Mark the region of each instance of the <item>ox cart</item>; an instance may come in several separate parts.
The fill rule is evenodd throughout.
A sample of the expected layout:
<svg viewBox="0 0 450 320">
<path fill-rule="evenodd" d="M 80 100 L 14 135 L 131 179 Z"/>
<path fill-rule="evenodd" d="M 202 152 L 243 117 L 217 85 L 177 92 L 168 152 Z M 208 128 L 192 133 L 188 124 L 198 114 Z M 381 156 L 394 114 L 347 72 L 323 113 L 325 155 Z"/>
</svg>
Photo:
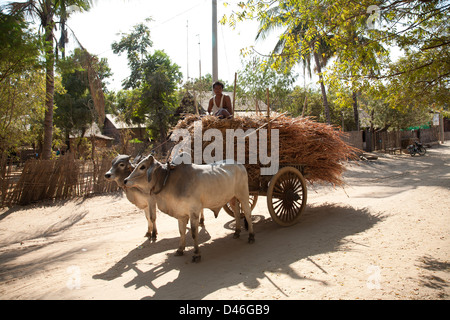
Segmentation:
<svg viewBox="0 0 450 320">
<path fill-rule="evenodd" d="M 307 196 L 307 190 L 305 176 L 305 165 L 297 163 L 285 163 L 281 162 L 276 173 L 272 175 L 261 175 L 261 164 L 248 164 L 244 161 L 244 165 L 247 171 L 250 197 L 249 202 L 252 211 L 255 207 L 259 196 L 266 196 L 268 209 L 271 216 L 274 221 L 281 226 L 290 226 L 298 222 L 300 217 L 306 206 Z M 203 131 L 207 129 L 212 129 L 221 131 L 224 137 L 226 129 L 236 128 L 235 120 L 223 120 L 215 121 L 213 117 L 202 117 L 200 121 Z M 258 128 L 250 134 L 256 133 L 265 126 L 270 132 L 271 128 L 270 121 L 277 119 L 285 114 L 281 114 L 273 119 L 262 118 L 263 125 L 260 126 L 258 121 Z M 234 212 L 234 206 L 228 202 L 223 208 L 230 216 L 235 217 Z M 255 127 L 254 123 L 249 126 L 244 124 L 245 118 L 240 118 L 237 127 L 246 129 Z M 192 127 L 192 122 L 199 119 L 195 117 L 191 117 L 181 128 Z M 248 158 L 249 154 L 249 141 L 244 139 L 245 147 L 245 157 Z M 202 147 L 202 153 L 209 143 L 209 142 L 203 142 Z M 259 135 L 255 134 L 257 141 L 260 146 Z M 244 217 L 244 215 L 241 208 L 241 217 Z M 234 148 L 237 151 L 235 143 Z M 191 134 L 194 130 L 190 130 Z M 195 149 L 195 145 L 191 150 Z M 222 149 L 225 150 L 226 146 Z"/>
<path fill-rule="evenodd" d="M 259 196 L 266 196 L 268 209 L 273 221 L 282 226 L 290 226 L 298 222 L 302 213 L 306 208 L 307 194 L 306 180 L 310 183 L 330 183 L 334 185 L 339 185 L 343 184 L 342 173 L 345 169 L 344 162 L 352 159 L 357 160 L 358 149 L 350 146 L 342 139 L 343 134 L 332 126 L 322 123 L 318 123 L 307 117 L 292 118 L 283 114 L 271 118 L 262 116 L 248 117 L 243 116 L 230 119 L 218 120 L 213 116 L 198 117 L 193 115 L 187 117 L 178 123 L 176 128 L 186 130 L 190 136 L 191 150 L 195 149 L 195 131 L 202 135 L 209 129 L 227 139 L 222 139 L 223 143 L 227 142 L 229 129 L 247 132 L 243 136 L 245 147 L 240 152 L 234 143 L 234 155 L 245 155 L 245 161 L 240 161 L 246 167 L 250 194 L 250 207 L 254 210 Z M 250 161 L 250 141 L 246 138 L 255 134 L 253 146 L 258 145 L 258 151 L 265 144 L 272 146 L 271 140 L 265 140 L 270 138 L 274 129 L 278 132 L 278 144 L 279 166 L 271 175 L 262 175 L 261 170 L 268 165 Z M 222 159 L 229 158 L 226 154 L 227 146 L 224 144 L 223 148 L 210 148 L 211 140 L 211 134 L 208 139 L 204 139 L 200 145 L 201 151 L 214 149 L 214 153 L 222 151 Z M 225 212 L 234 217 L 233 206 L 228 203 L 224 206 Z M 266 134 L 262 134 L 261 128 L 267 129 Z"/>
<path fill-rule="evenodd" d="M 276 173 L 272 175 L 261 175 L 261 165 L 244 164 L 247 171 L 250 197 L 249 198 L 249 204 L 252 211 L 255 207 L 259 196 L 266 196 L 268 209 L 273 220 L 280 226 L 290 226 L 298 222 L 303 211 L 305 210 L 307 198 L 307 190 L 305 176 L 305 165 L 296 163 L 285 163 L 281 162 Z M 203 120 L 203 129 L 208 128 L 220 129 L 222 133 L 227 129 L 235 127 L 232 121 L 221 120 L 218 122 L 205 117 Z M 235 217 L 234 212 L 234 206 L 228 202 L 223 208 L 230 216 Z M 258 127 L 255 132 L 267 126 L 270 131 L 270 121 L 276 119 L 284 114 L 281 115 L 268 121 L 262 117 L 264 124 Z M 198 118 L 190 119 L 183 127 L 189 127 L 190 123 Z M 246 147 L 245 153 L 248 157 L 248 141 L 245 141 Z M 212 125 L 205 125 L 205 119 L 209 119 Z M 202 146 L 203 150 L 209 143 L 205 143 Z M 241 208 L 241 217 L 244 217 L 244 215 Z M 246 127 L 241 124 L 239 127 Z"/>
<path fill-rule="evenodd" d="M 307 192 L 306 181 L 304 175 L 304 166 L 300 164 L 280 164 L 279 169 L 273 176 L 249 175 L 249 186 L 250 196 L 249 198 L 251 210 L 255 208 L 259 196 L 266 196 L 268 210 L 273 220 L 280 226 L 290 226 L 298 222 L 302 213 L 305 209 L 307 200 Z M 223 208 L 230 216 L 234 217 L 234 208 L 229 202 Z M 240 216 L 244 217 L 242 211 Z"/>
</svg>

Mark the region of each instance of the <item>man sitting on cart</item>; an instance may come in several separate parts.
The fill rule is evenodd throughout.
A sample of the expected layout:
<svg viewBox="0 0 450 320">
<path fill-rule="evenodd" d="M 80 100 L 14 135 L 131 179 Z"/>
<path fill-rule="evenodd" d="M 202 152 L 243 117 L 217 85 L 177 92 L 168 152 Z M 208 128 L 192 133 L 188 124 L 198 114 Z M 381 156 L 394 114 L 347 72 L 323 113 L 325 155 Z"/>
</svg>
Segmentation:
<svg viewBox="0 0 450 320">
<path fill-rule="evenodd" d="M 230 118 L 232 114 L 232 106 L 230 96 L 222 94 L 224 86 L 222 82 L 216 81 L 213 85 L 213 89 L 215 96 L 209 100 L 208 113 L 217 116 L 221 119 Z"/>
</svg>

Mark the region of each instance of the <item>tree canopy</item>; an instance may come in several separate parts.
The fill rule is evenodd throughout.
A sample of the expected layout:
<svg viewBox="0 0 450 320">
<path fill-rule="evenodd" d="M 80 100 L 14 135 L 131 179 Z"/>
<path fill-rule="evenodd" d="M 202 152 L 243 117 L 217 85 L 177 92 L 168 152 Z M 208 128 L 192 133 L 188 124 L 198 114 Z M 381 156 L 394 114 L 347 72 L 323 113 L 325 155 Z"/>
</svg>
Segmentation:
<svg viewBox="0 0 450 320">
<path fill-rule="evenodd" d="M 45 96 L 44 75 L 39 60 L 39 52 L 40 44 L 37 38 L 28 30 L 28 25 L 21 16 L 7 15 L 0 12 L 0 53 L 0 157 L 11 149 L 26 143 L 33 143 L 39 140 L 39 133 L 42 128 L 41 123 L 43 119 L 44 111 L 42 102 Z M 32 126 L 36 128 L 33 134 L 27 129 Z"/>
<path fill-rule="evenodd" d="M 329 1 L 297 0 L 266 1 L 260 0 L 248 0 L 239 3 L 237 9 L 230 15 L 222 17 L 221 23 L 235 27 L 239 22 L 249 19 L 257 19 L 260 23 L 258 34 L 265 34 L 269 30 L 281 30 L 277 45 L 270 56 L 274 61 L 272 67 L 278 69 L 282 66 L 290 68 L 306 59 L 311 52 L 326 55 L 318 49 L 325 43 L 335 59 L 324 74 L 327 85 L 359 91 L 371 88 L 371 94 L 378 94 L 378 98 L 383 98 L 390 107 L 405 110 L 413 106 L 417 108 L 428 108 L 433 104 L 440 110 L 445 106 L 449 96 L 448 83 L 450 72 L 449 1 L 403 0 L 381 1 L 365 0 L 357 2 L 346 0 Z M 393 60 L 389 53 L 393 48 L 397 48 L 403 56 L 398 60 Z M 381 88 L 377 93 L 373 88 Z"/>
<path fill-rule="evenodd" d="M 64 131 L 66 141 L 70 135 L 77 133 L 83 135 L 84 132 L 92 123 L 97 121 L 98 115 L 95 106 L 90 86 L 89 71 L 86 67 L 86 54 L 84 50 L 78 48 L 74 50 L 73 54 L 58 62 L 58 71 L 62 78 L 62 84 L 64 91 L 55 93 L 55 103 L 57 107 L 55 111 L 55 125 Z M 107 78 L 111 75 L 106 59 L 102 58 L 97 65 L 98 70 L 96 71 L 101 81 Z"/>
<path fill-rule="evenodd" d="M 65 7 L 71 6 L 76 7 L 81 11 L 90 9 L 90 1 L 86 0 L 66 0 L 62 1 L 56 0 L 31 0 L 24 2 L 12 2 L 7 5 L 12 16 L 27 16 L 39 23 L 40 28 L 45 32 L 41 39 L 45 54 L 46 83 L 45 88 L 46 91 L 45 98 L 44 137 L 43 135 L 42 157 L 48 160 L 52 154 L 53 128 L 53 111 L 54 107 L 55 77 L 54 70 L 55 66 L 54 41 L 54 31 L 56 24 L 55 19 L 65 11 Z"/>
<path fill-rule="evenodd" d="M 125 79 L 123 83 L 124 90 L 130 90 L 134 92 L 123 94 L 126 99 L 121 101 L 130 102 L 130 109 L 125 114 L 125 121 L 129 121 L 133 118 L 134 122 L 145 123 L 149 130 L 150 137 L 159 140 L 160 143 L 164 142 L 167 138 L 169 126 L 173 123 L 173 116 L 174 112 L 178 106 L 178 99 L 176 91 L 182 78 L 179 66 L 171 61 L 169 57 L 163 50 L 149 51 L 153 44 L 150 38 L 150 29 L 143 22 L 134 26 L 130 33 L 121 35 L 120 41 L 112 43 L 112 48 L 115 54 L 119 54 L 126 53 L 130 72 L 130 76 Z M 151 21 L 150 18 L 145 21 Z"/>
</svg>

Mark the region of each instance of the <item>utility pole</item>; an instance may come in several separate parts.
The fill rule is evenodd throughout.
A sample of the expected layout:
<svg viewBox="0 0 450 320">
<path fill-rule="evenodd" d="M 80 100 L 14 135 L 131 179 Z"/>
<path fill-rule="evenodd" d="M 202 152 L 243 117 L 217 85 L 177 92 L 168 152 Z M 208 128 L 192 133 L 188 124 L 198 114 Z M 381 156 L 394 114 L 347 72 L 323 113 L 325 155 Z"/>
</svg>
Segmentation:
<svg viewBox="0 0 450 320">
<path fill-rule="evenodd" d="M 217 34 L 217 0 L 212 0 L 212 65 L 213 63 L 212 70 L 212 77 L 213 82 L 217 81 L 218 79 L 218 48 L 217 39 L 218 41 Z"/>
</svg>

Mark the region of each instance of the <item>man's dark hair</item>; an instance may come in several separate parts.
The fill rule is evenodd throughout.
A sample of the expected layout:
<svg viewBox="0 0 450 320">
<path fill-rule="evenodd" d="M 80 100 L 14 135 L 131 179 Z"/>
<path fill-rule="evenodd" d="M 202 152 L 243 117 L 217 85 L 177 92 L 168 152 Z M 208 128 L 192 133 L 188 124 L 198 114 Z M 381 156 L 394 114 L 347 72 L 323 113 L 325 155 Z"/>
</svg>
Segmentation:
<svg viewBox="0 0 450 320">
<path fill-rule="evenodd" d="M 224 88 L 224 84 L 222 82 L 218 81 L 217 81 L 213 84 L 212 88 L 214 89 L 216 85 L 220 85 L 222 88 L 223 90 Z"/>
</svg>

